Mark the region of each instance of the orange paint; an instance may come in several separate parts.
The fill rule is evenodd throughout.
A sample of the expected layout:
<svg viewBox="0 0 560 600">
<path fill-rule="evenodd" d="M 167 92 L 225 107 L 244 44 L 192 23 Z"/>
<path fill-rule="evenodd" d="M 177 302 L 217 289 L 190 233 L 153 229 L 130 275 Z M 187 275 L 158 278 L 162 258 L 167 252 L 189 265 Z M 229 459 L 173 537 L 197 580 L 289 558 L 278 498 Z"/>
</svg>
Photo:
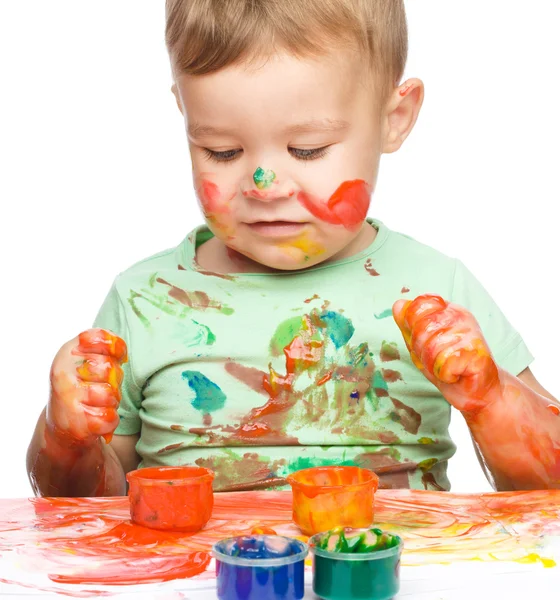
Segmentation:
<svg viewBox="0 0 560 600">
<path fill-rule="evenodd" d="M 79 336 L 79 344 L 73 353 L 78 354 L 96 354 L 110 356 L 122 363 L 127 362 L 127 348 L 125 342 L 120 337 L 116 336 L 105 330 L 96 328 L 82 332 Z"/>
<path fill-rule="evenodd" d="M 269 527 L 265 526 L 255 526 L 251 531 L 251 535 L 277 535 L 277 532 L 273 529 Z"/>
<path fill-rule="evenodd" d="M 321 220 L 334 225 L 341 225 L 350 230 L 356 230 L 364 223 L 369 208 L 371 188 L 364 180 L 354 180 L 343 182 L 326 202 L 319 198 L 305 192 L 298 193 L 298 200 L 311 214 Z"/>
<path fill-rule="evenodd" d="M 551 418 L 551 412 L 557 417 L 560 413 L 560 407 L 537 393 L 518 378 L 500 368 L 495 361 L 478 322 L 470 312 L 435 295 L 422 295 L 411 301 L 399 300 L 393 307 L 394 318 L 401 331 L 413 362 L 438 389 L 449 403 L 463 413 L 485 466 L 498 488 L 529 489 L 560 488 L 560 420 Z"/>
<path fill-rule="evenodd" d="M 267 492 L 216 493 L 212 518 L 206 528 L 194 534 L 147 529 L 129 522 L 129 501 L 126 497 L 104 498 L 66 498 L 0 499 L 0 561 L 5 558 L 9 561 L 17 548 L 17 568 L 12 572 L 10 581 L 16 594 L 22 587 L 80 597 L 101 597 L 115 590 L 101 588 L 104 584 L 121 585 L 166 581 L 175 578 L 192 577 L 198 582 L 216 577 L 209 557 L 213 542 L 233 536 L 249 534 L 255 528 L 270 528 L 279 534 L 306 540 L 292 521 L 292 495 L 289 491 Z M 401 536 L 405 542 L 402 566 L 421 566 L 469 561 L 539 563 L 551 568 L 559 561 L 546 540 L 560 537 L 560 491 L 544 491 L 490 494 L 459 494 L 400 489 L 377 491 L 375 495 L 375 525 Z M 51 584 L 39 583 L 46 575 L 51 579 Z M 87 583 L 98 587 L 83 588 L 78 584 Z M 180 581 L 181 590 L 188 586 L 188 582 Z M 36 576 L 30 584 L 29 572 Z"/>
<path fill-rule="evenodd" d="M 338 527 L 364 528 L 373 524 L 373 500 L 379 484 L 379 480 L 376 474 L 369 470 L 350 466 L 342 467 L 317 467 L 298 471 L 288 476 L 288 481 L 292 487 L 293 497 L 293 520 L 306 535 L 312 535 Z"/>
<path fill-rule="evenodd" d="M 196 532 L 203 528 L 211 517 L 213 503 L 212 482 L 215 474 L 210 470 L 200 467 L 153 467 L 129 472 L 126 477 L 129 484 L 130 512 L 132 520 L 136 524 L 155 529 L 188 532 Z"/>
<path fill-rule="evenodd" d="M 421 295 L 411 301 L 398 301 L 393 308 L 394 318 L 400 329 L 414 364 L 422 371 L 431 382 L 438 386 L 448 401 L 458 410 L 469 411 L 480 408 L 486 403 L 484 399 L 490 392 L 499 388 L 500 384 L 498 369 L 478 323 L 471 313 L 462 307 L 449 303 L 439 296 L 433 295 Z"/>
</svg>

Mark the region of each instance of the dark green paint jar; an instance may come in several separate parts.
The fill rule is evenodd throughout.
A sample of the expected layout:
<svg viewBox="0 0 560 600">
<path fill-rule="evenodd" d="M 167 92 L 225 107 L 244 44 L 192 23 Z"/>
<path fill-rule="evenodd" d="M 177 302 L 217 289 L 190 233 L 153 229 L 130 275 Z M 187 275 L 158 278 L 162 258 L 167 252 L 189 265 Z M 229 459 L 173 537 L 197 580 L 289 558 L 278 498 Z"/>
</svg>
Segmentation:
<svg viewBox="0 0 560 600">
<path fill-rule="evenodd" d="M 318 534 L 309 539 L 310 549 L 314 555 L 313 566 L 313 590 L 316 595 L 325 600 L 389 600 L 398 594 L 400 586 L 399 570 L 403 544 L 402 539 L 397 536 L 399 545 L 384 550 L 361 553 L 349 553 L 335 552 L 320 548 L 316 545 L 323 534 Z M 347 530 L 348 534 L 352 533 L 357 534 L 368 530 L 355 530 L 351 532 Z"/>
</svg>

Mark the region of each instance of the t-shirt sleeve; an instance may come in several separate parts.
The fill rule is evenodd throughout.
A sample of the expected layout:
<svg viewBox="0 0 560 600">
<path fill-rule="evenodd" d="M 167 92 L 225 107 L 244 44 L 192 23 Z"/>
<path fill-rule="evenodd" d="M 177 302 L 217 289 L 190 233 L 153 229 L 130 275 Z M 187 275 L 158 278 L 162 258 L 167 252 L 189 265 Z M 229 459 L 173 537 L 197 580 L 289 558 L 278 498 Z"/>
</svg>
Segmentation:
<svg viewBox="0 0 560 600">
<path fill-rule="evenodd" d="M 141 423 L 139 412 L 142 401 L 142 391 L 134 379 L 132 343 L 123 304 L 115 284 L 114 283 L 94 322 L 94 327 L 106 329 L 119 336 L 126 342 L 128 350 L 128 362 L 123 365 L 122 398 L 118 410 L 120 422 L 115 432 L 118 435 L 131 435 L 141 432 Z"/>
<path fill-rule="evenodd" d="M 463 264 L 457 260 L 451 296 L 451 302 L 462 306 L 470 311 L 477 319 L 488 344 L 498 365 L 510 373 L 517 376 L 531 364 L 534 358 L 519 333 L 514 328 L 483 286 Z"/>
</svg>

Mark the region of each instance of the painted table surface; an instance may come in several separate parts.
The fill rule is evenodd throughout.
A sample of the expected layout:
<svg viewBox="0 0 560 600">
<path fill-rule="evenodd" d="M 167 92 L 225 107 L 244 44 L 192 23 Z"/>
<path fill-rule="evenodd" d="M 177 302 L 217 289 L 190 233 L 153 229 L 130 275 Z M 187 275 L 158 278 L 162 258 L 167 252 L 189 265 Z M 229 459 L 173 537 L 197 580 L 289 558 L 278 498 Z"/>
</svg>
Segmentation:
<svg viewBox="0 0 560 600">
<path fill-rule="evenodd" d="M 10 598 L 115 597 L 125 599 L 192 600 L 215 597 L 215 569 L 209 551 L 213 542 L 237 534 L 248 533 L 256 526 L 268 526 L 281 535 L 302 536 L 291 520 L 291 496 L 289 492 L 247 492 L 216 494 L 213 516 L 204 530 L 194 535 L 160 533 L 130 524 L 127 498 L 75 499 L 32 499 L 0 500 L 0 596 Z M 382 490 L 375 495 L 375 524 L 400 535 L 406 541 L 401 563 L 401 590 L 396 599 L 435 600 L 484 599 L 507 593 L 508 600 L 531 597 L 560 598 L 560 491 L 525 492 L 473 495 L 403 490 Z M 306 576 L 306 598 L 314 598 L 311 588 L 311 564 L 310 560 Z"/>
</svg>

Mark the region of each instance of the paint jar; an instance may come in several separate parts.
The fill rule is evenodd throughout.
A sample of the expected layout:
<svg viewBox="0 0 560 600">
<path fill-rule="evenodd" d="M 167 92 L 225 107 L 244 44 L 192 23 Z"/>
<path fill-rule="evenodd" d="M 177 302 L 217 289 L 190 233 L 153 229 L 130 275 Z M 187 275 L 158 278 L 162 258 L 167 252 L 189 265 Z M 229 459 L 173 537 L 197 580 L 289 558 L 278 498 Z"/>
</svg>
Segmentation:
<svg viewBox="0 0 560 600">
<path fill-rule="evenodd" d="M 319 597 L 326 600 L 389 600 L 398 594 L 400 586 L 400 559 L 403 547 L 402 539 L 396 535 L 398 545 L 387 549 L 364 553 L 346 553 L 326 550 L 319 547 L 320 539 L 325 533 L 314 535 L 309 541 L 310 549 L 314 556 L 313 565 L 313 591 Z M 347 530 L 347 535 L 361 533 L 367 531 L 363 529 Z"/>
<path fill-rule="evenodd" d="M 213 506 L 213 495 L 212 482 L 214 478 L 214 471 L 201 467 L 187 466 L 183 467 L 163 467 L 145 468 L 129 472 L 126 477 L 129 484 L 130 513 L 132 521 L 137 524 L 154 529 L 187 532 L 196 532 L 203 528 L 210 518 Z"/>
<path fill-rule="evenodd" d="M 250 535 L 226 539 L 214 544 L 212 551 L 216 561 L 217 597 L 221 600 L 299 600 L 304 597 L 304 562 L 308 552 L 308 545 L 298 540 L 276 535 Z"/>
<path fill-rule="evenodd" d="M 331 466 L 305 469 L 293 473 L 287 478 L 292 488 L 293 498 L 293 519 L 305 535 L 311 535 L 339 527 L 362 528 L 372 524 L 374 515 L 373 504 L 374 495 L 378 487 L 379 479 L 373 471 L 353 466 Z"/>
</svg>

